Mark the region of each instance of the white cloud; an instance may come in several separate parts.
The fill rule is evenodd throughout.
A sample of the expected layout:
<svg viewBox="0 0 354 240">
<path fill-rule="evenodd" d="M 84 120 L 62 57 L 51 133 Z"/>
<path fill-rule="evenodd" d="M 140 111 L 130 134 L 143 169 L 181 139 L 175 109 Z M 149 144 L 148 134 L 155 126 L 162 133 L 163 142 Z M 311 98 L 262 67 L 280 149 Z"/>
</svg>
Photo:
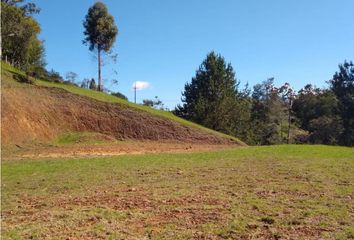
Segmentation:
<svg viewBox="0 0 354 240">
<path fill-rule="evenodd" d="M 133 91 L 136 87 L 136 90 L 139 90 L 137 91 L 141 90 L 146 89 L 150 87 L 150 83 L 145 81 L 137 81 L 132 85 Z"/>
</svg>

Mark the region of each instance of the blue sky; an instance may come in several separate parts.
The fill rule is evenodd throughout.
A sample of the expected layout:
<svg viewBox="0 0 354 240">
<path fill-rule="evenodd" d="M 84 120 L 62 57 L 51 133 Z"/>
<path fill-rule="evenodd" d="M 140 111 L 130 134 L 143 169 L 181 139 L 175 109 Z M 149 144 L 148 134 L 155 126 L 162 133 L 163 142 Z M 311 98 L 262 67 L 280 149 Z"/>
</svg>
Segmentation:
<svg viewBox="0 0 354 240">
<path fill-rule="evenodd" d="M 237 77 L 243 86 L 247 82 L 251 86 L 273 76 L 277 85 L 288 82 L 298 90 L 306 84 L 311 83 L 321 87 L 327 86 L 326 82 L 345 59 L 354 61 L 354 23 L 353 18 L 354 0 L 204 0 L 128 0 L 105 0 L 104 2 L 115 19 L 120 30 L 113 50 L 118 54 L 117 64 L 110 63 L 103 67 L 103 78 L 106 79 L 105 86 L 115 91 L 120 91 L 133 101 L 132 85 L 134 81 L 146 81 L 152 84 L 150 88 L 138 92 L 137 101 L 158 96 L 168 107 L 173 108 L 180 100 L 184 84 L 190 80 L 208 52 L 214 51 L 224 56 L 233 66 Z M 96 1 L 90 0 L 64 0 L 58 1 L 37 0 L 33 1 L 41 8 L 41 13 L 36 16 L 42 27 L 41 39 L 45 40 L 47 68 L 59 71 L 63 76 L 71 70 L 79 75 L 79 79 L 97 77 L 97 62 L 94 56 L 82 42 L 84 36 L 82 23 L 88 9 Z M 110 79 L 118 79 L 119 83 L 116 87 L 110 83 Z"/>
</svg>

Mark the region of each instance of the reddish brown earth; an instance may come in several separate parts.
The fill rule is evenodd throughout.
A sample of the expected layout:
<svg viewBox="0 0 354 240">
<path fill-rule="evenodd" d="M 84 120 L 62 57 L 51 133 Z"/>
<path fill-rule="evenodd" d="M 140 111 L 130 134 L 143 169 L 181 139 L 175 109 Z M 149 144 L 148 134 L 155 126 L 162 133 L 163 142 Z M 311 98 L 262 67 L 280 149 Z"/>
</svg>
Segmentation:
<svg viewBox="0 0 354 240">
<path fill-rule="evenodd" d="M 119 140 L 141 140 L 164 141 L 174 141 L 186 143 L 207 144 L 213 145 L 218 144 L 238 144 L 234 141 L 202 130 L 186 126 L 161 117 L 155 116 L 150 113 L 115 103 L 108 103 L 99 101 L 86 97 L 74 94 L 62 89 L 25 85 L 21 86 L 2 86 L 2 117 L 1 121 L 2 129 L 1 135 L 3 144 L 21 144 L 27 142 L 44 142 L 50 140 L 63 133 L 68 132 L 95 132 L 107 135 Z"/>
<path fill-rule="evenodd" d="M 204 144 L 200 144 L 177 142 L 167 142 L 145 141 L 135 142 L 131 141 L 111 142 L 101 144 L 85 145 L 80 144 L 60 145 L 18 145 L 10 149 L 5 147 L 2 154 L 3 160 L 28 159 L 51 158 L 85 157 L 110 156 L 115 156 L 131 154 L 163 153 L 177 153 L 201 151 L 219 150 L 233 147 L 237 147 L 237 145 Z"/>
</svg>

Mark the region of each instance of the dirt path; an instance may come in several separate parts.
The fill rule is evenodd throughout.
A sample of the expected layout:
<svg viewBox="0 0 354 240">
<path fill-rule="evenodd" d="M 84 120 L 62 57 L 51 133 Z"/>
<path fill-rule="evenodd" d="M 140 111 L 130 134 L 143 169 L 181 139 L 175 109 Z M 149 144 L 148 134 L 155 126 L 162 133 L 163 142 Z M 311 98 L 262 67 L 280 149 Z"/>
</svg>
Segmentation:
<svg viewBox="0 0 354 240">
<path fill-rule="evenodd" d="M 16 149 L 8 150 L 3 154 L 3 160 L 35 159 L 42 158 L 57 158 L 80 157 L 114 156 L 132 154 L 162 153 L 177 153 L 201 151 L 206 151 L 224 149 L 228 148 L 239 147 L 234 145 L 213 145 L 185 143 L 171 142 L 157 142 L 151 141 L 135 142 L 131 142 L 127 142 L 111 143 L 107 144 L 85 145 L 80 144 L 68 145 L 60 145 L 52 146 L 54 145 L 42 146 L 17 146 Z"/>
</svg>

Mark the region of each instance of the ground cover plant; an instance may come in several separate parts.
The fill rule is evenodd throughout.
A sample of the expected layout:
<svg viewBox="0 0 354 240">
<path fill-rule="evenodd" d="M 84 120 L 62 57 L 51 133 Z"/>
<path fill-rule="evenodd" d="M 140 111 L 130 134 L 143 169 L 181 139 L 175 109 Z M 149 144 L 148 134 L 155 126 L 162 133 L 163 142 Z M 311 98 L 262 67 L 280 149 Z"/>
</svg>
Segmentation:
<svg viewBox="0 0 354 240">
<path fill-rule="evenodd" d="M 354 237 L 354 149 L 345 147 L 280 145 L 281 146 L 247 147 L 216 151 L 176 154 L 157 154 L 133 155 L 99 158 L 89 158 L 14 160 L 2 161 L 2 202 L 3 214 L 2 233 L 3 239 L 199 239 L 349 239 Z"/>
</svg>

